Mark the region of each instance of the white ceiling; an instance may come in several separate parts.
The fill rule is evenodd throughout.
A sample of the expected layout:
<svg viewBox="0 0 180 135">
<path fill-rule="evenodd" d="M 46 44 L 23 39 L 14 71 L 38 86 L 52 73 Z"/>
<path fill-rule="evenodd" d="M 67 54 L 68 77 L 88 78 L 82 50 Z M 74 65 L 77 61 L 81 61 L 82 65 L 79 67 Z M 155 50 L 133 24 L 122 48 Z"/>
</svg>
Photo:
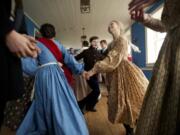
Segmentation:
<svg viewBox="0 0 180 135">
<path fill-rule="evenodd" d="M 24 4 L 25 12 L 36 22 L 40 25 L 47 22 L 52 24 L 55 25 L 57 33 L 57 38 L 67 47 L 72 47 L 77 48 L 81 46 L 80 39 L 81 34 L 82 36 L 82 28 L 85 27 L 85 33 L 88 37 L 89 38 L 91 36 L 96 35 L 100 37 L 100 39 L 106 39 L 109 41 L 111 37 L 110 36 L 107 31 L 107 27 L 110 21 L 115 19 L 123 22 L 127 28 L 131 22 L 128 13 L 128 4 L 130 0 L 91 0 L 91 13 L 89 14 L 81 14 L 80 11 L 80 0 L 24 0 Z"/>
</svg>

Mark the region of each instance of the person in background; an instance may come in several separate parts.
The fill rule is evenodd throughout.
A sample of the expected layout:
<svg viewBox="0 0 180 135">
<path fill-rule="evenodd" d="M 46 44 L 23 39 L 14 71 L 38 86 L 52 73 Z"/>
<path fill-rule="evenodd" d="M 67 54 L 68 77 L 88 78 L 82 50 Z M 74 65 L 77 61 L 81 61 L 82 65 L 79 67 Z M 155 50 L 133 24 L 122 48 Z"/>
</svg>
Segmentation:
<svg viewBox="0 0 180 135">
<path fill-rule="evenodd" d="M 0 71 L 0 76 L 1 74 L 0 81 L 1 92 L 0 97 L 0 128 L 3 121 L 4 115 L 4 111 L 6 104 L 7 101 L 15 99 L 19 97 L 24 93 L 23 88 L 23 81 L 21 64 L 20 57 L 37 57 L 37 56 L 40 51 L 36 46 L 36 42 L 34 38 L 29 36 L 20 34 L 16 31 L 15 30 L 14 21 L 13 23 L 10 19 L 11 11 L 11 0 L 2 0 L 0 6 L 0 19 L 1 17 L 0 26 L 0 64 L 1 62 Z"/>
<path fill-rule="evenodd" d="M 81 41 L 83 44 L 83 41 L 86 41 L 87 37 L 86 35 L 82 35 L 81 37 Z"/>
<path fill-rule="evenodd" d="M 76 60 L 84 59 L 83 60 L 85 65 L 84 69 L 87 71 L 91 69 L 97 61 L 98 61 L 104 58 L 102 54 L 97 50 L 98 46 L 98 37 L 96 36 L 92 36 L 89 41 L 90 43 L 90 47 L 87 49 L 83 51 L 79 54 L 75 56 Z M 95 112 L 96 111 L 95 106 L 98 101 L 98 98 L 100 94 L 100 90 L 98 80 L 98 76 L 99 75 L 95 74 L 88 80 L 87 81 L 87 82 L 89 86 L 92 90 L 92 92 L 85 97 L 85 98 L 80 101 L 79 100 L 79 105 L 83 113 L 83 111 L 86 106 L 86 110 L 89 111 Z"/>
<path fill-rule="evenodd" d="M 162 14 L 161 20 L 153 18 L 150 14 L 144 13 L 144 8 L 158 1 L 159 0 L 132 0 L 129 6 L 131 18 L 136 21 L 153 30 L 160 32 L 167 32 L 164 42 L 162 46 L 157 60 L 154 66 L 151 80 L 148 87 L 147 91 L 142 108 L 139 119 L 137 124 L 136 135 L 180 135 L 180 0 L 164 0 L 164 8 Z"/>
<path fill-rule="evenodd" d="M 126 130 L 126 135 L 133 135 L 133 128 L 135 128 L 136 124 L 140 111 L 144 96 L 148 83 L 147 79 L 143 73 L 140 68 L 139 68 L 127 59 L 128 55 L 128 43 L 125 37 L 124 36 L 124 27 L 123 27 L 121 22 L 114 20 L 109 24 L 109 25 L 108 29 L 110 34 L 113 36 L 113 40 L 110 45 L 108 54 L 107 55 L 102 61 L 96 62 L 93 68 L 86 74 L 86 78 L 88 79 L 95 74 L 100 73 L 107 73 L 109 83 L 110 87 L 109 86 L 108 105 L 108 117 L 111 123 L 123 123 Z"/>
<path fill-rule="evenodd" d="M 73 48 L 69 48 L 69 52 L 71 55 L 75 55 L 75 50 Z"/>
<path fill-rule="evenodd" d="M 106 40 L 101 40 L 100 42 L 101 50 L 100 51 L 102 55 L 106 56 L 108 52 L 108 45 Z M 101 73 L 103 74 L 99 74 L 99 82 L 101 82 L 105 83 L 106 87 L 108 85 L 106 79 L 106 73 Z"/>
<path fill-rule="evenodd" d="M 79 51 L 78 54 L 85 50 L 86 49 L 90 48 L 89 47 L 89 42 L 87 41 L 87 37 L 88 36 L 85 35 L 81 36 L 81 38 L 82 47 Z"/>
<path fill-rule="evenodd" d="M 47 135 L 45 134 L 52 135 L 89 135 L 87 127 L 83 116 L 79 108 L 74 94 L 67 77 L 65 73 L 65 67 L 62 67 L 65 65 L 72 70 L 74 74 L 84 74 L 84 69 L 83 65 L 79 63 L 75 60 L 74 56 L 70 55 L 67 51 L 58 41 L 54 39 L 56 34 L 54 26 L 50 24 L 43 24 L 40 29 L 41 35 L 42 33 L 42 38 L 38 39 L 38 43 L 37 46 L 41 49 L 41 53 L 38 55 L 37 59 L 28 58 L 22 59 L 23 71 L 27 74 L 31 76 L 35 76 L 34 92 L 34 98 L 32 102 L 31 106 L 17 131 L 16 135 Z"/>
<path fill-rule="evenodd" d="M 100 43 L 101 49 L 101 53 L 104 55 L 106 55 L 107 51 L 106 53 L 108 46 L 107 41 L 105 40 L 101 40 Z"/>
<path fill-rule="evenodd" d="M 89 45 L 89 42 L 85 40 L 85 41 L 82 42 L 82 49 L 88 49 Z"/>
</svg>

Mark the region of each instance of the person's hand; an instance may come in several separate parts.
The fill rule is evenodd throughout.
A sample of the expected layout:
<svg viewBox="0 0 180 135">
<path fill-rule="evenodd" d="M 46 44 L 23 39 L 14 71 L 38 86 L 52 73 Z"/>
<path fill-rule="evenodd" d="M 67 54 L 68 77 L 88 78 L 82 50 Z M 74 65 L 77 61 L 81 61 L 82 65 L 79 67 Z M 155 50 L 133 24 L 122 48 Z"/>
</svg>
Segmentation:
<svg viewBox="0 0 180 135">
<path fill-rule="evenodd" d="M 64 65 L 60 62 L 58 62 L 58 65 L 61 69 L 63 66 Z"/>
<path fill-rule="evenodd" d="M 85 77 L 87 81 L 88 79 L 89 81 L 90 77 L 92 77 L 95 73 L 91 70 L 87 72 Z"/>
<path fill-rule="evenodd" d="M 40 50 L 36 45 L 36 41 L 32 37 L 23 35 L 18 33 L 14 30 L 10 32 L 6 37 L 6 44 L 10 51 L 19 57 L 29 57 L 27 56 L 31 57 L 36 58 L 38 54 L 40 51 Z"/>
<path fill-rule="evenodd" d="M 132 0 L 129 4 L 129 8 L 130 12 L 134 12 L 132 11 L 143 9 L 149 6 L 155 2 L 156 1 L 158 0 Z"/>
<path fill-rule="evenodd" d="M 34 45 L 32 46 L 33 48 L 31 49 L 36 50 L 38 54 L 41 53 L 41 51 L 40 48 L 38 48 L 36 44 L 37 44 L 37 42 L 36 39 L 33 37 L 28 35 L 29 35 L 23 34 L 24 37 L 26 37 Z M 34 47 L 35 47 L 35 48 Z"/>
<path fill-rule="evenodd" d="M 144 13 L 143 9 L 139 9 L 141 10 L 136 10 L 130 13 L 131 17 L 131 19 L 133 19 L 134 21 L 141 22 L 145 22 L 143 21 L 147 20 L 148 16 L 148 14 Z"/>
<path fill-rule="evenodd" d="M 83 71 L 81 75 L 86 79 L 87 75 L 87 71 Z"/>
</svg>

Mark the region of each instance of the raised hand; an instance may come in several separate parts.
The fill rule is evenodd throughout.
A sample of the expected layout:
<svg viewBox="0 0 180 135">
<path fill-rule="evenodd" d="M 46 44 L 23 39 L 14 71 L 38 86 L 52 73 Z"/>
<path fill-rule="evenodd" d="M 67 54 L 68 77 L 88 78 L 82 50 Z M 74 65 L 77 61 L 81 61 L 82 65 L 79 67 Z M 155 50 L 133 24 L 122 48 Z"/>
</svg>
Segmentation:
<svg viewBox="0 0 180 135">
<path fill-rule="evenodd" d="M 88 80 L 88 75 L 87 71 L 84 71 L 82 74 L 83 77 L 87 80 Z"/>
<path fill-rule="evenodd" d="M 143 22 L 148 18 L 148 14 L 144 13 L 143 9 L 139 9 L 141 10 L 136 10 L 130 13 L 131 17 L 131 19 L 132 19 L 138 22 Z"/>
<path fill-rule="evenodd" d="M 134 12 L 132 11 L 143 9 L 149 6 L 158 0 L 132 0 L 129 4 L 129 8 L 130 12 Z"/>
<path fill-rule="evenodd" d="M 87 80 L 91 79 L 89 78 L 95 74 L 91 69 L 90 71 L 86 72 L 85 75 L 85 79 Z"/>
<path fill-rule="evenodd" d="M 87 71 L 84 71 L 82 74 L 83 77 L 87 80 L 89 80 L 90 76 L 89 78 L 89 75 Z"/>
<path fill-rule="evenodd" d="M 36 42 L 34 38 L 29 36 L 27 36 L 20 34 L 13 30 L 13 31 L 10 32 L 6 37 L 6 44 L 10 51 L 16 55 L 16 56 L 21 57 L 31 57 L 36 58 L 38 54 L 39 52 L 40 54 L 40 49 L 36 46 Z"/>
</svg>

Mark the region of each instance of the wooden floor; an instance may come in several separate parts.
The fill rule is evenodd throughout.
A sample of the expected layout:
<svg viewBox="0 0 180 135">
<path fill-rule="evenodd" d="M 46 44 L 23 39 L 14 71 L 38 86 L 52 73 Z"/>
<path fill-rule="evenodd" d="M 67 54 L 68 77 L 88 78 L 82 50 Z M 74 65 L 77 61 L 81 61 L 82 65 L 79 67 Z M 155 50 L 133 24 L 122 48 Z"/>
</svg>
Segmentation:
<svg viewBox="0 0 180 135">
<path fill-rule="evenodd" d="M 90 135 L 125 135 L 125 131 L 123 126 L 120 124 L 112 124 L 108 121 L 107 114 L 107 98 L 103 96 L 100 100 L 99 103 L 98 102 L 96 109 L 97 107 L 97 112 L 87 112 L 85 115 L 85 116 L 87 123 L 89 129 Z"/>
<path fill-rule="evenodd" d="M 0 135 L 15 135 L 15 132 L 11 131 L 7 128 L 6 127 L 2 127 L 2 132 L 1 130 Z"/>
<path fill-rule="evenodd" d="M 109 122 L 107 116 L 107 97 L 105 92 L 102 92 L 102 97 L 98 103 L 96 107 L 97 111 L 98 112 L 89 112 L 85 113 L 85 119 L 86 119 L 90 134 L 91 135 L 125 135 L 125 131 L 123 126 L 119 124 L 114 125 Z M 2 133 L 1 131 L 0 135 L 15 135 L 15 133 L 4 127 L 3 126 Z"/>
</svg>

